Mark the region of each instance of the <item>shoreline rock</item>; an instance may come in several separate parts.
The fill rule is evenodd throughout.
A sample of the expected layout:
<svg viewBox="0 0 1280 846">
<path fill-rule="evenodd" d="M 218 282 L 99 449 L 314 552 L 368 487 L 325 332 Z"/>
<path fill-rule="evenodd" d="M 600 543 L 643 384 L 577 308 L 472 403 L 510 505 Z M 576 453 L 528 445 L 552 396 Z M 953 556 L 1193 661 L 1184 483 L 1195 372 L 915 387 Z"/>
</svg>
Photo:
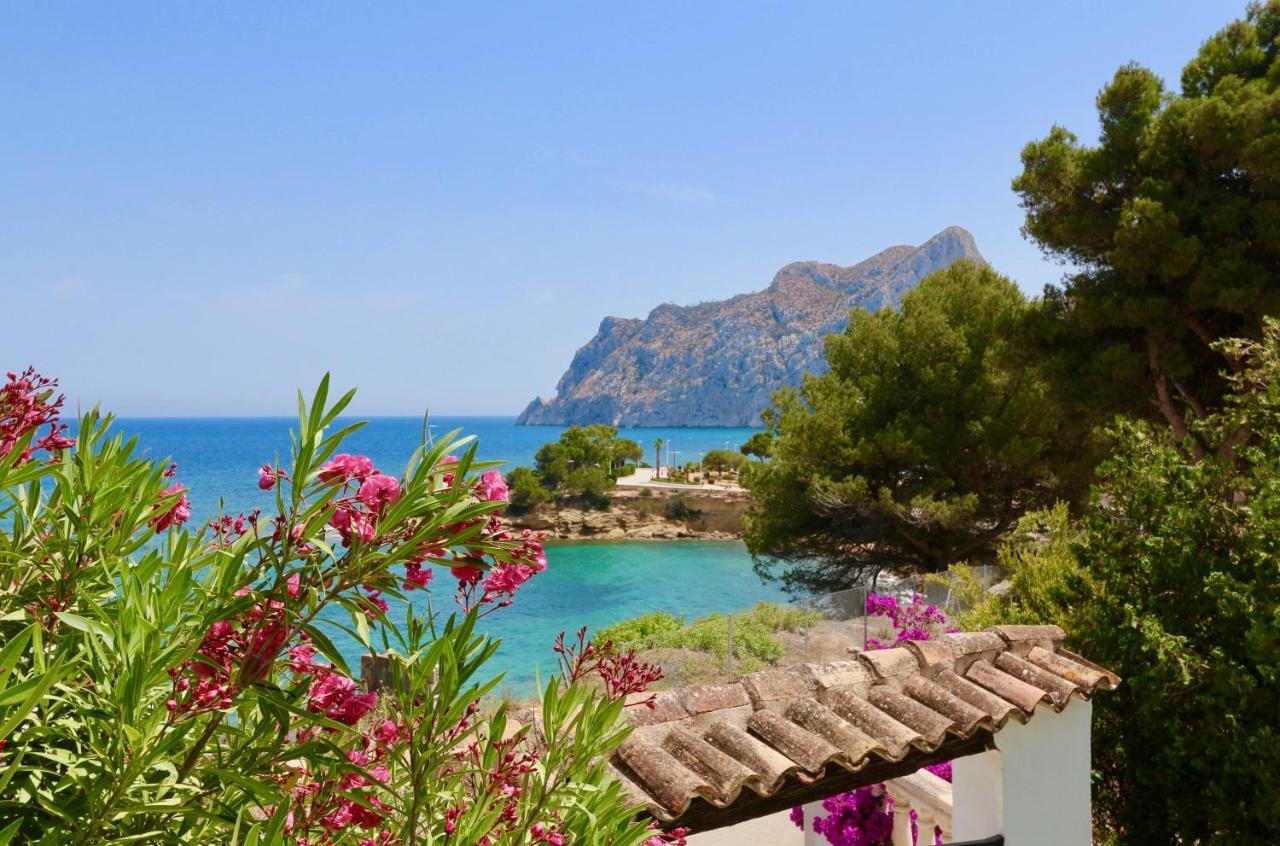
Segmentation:
<svg viewBox="0 0 1280 846">
<path fill-rule="evenodd" d="M 738 493 L 661 491 L 645 495 L 636 490 L 612 491 L 608 509 L 594 509 L 573 503 L 543 505 L 526 514 L 508 514 L 506 521 L 512 526 L 548 532 L 548 540 L 735 540 L 742 536 L 742 517 L 750 501 L 749 495 Z"/>
</svg>

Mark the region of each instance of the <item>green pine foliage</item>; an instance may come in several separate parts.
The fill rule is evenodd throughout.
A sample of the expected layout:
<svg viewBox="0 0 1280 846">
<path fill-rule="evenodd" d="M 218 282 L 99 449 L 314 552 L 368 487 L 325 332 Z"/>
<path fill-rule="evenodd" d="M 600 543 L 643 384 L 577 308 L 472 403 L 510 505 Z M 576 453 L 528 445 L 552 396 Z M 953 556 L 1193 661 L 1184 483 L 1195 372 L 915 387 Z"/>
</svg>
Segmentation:
<svg viewBox="0 0 1280 846">
<path fill-rule="evenodd" d="M 1280 3 L 1251 4 L 1246 15 L 1209 39 L 1183 70 L 1179 89 L 1170 91 L 1152 71 L 1134 64 L 1123 66 L 1096 98 L 1101 133 L 1097 146 L 1082 145 L 1074 134 L 1059 125 L 1022 151 L 1023 171 L 1012 184 L 1026 211 L 1025 233 L 1049 254 L 1074 268 L 1063 285 L 1046 291 L 1046 319 L 1038 326 L 1039 342 L 1057 370 L 1059 390 L 1073 400 L 1073 415 L 1105 424 L 1117 413 L 1160 420 L 1182 436 L 1193 435 L 1184 418 L 1202 419 L 1219 407 L 1226 389 L 1218 374 L 1239 364 L 1213 343 L 1223 337 L 1259 338 L 1263 315 L 1280 313 L 1276 268 L 1280 265 L 1280 100 Z"/>
<path fill-rule="evenodd" d="M 873 570 L 939 571 L 955 561 L 990 556 L 1001 536 L 1027 511 L 1050 503 L 1063 492 L 1053 469 L 1056 458 L 1069 450 L 1063 424 L 1042 378 L 1019 344 L 1020 326 L 1032 307 L 1011 281 L 983 265 L 961 260 L 931 275 L 903 297 L 901 310 L 853 311 L 847 330 L 827 339 L 828 374 L 807 377 L 799 391 L 781 390 L 765 417 L 772 437 L 769 461 L 752 469 L 748 480 L 757 502 L 747 516 L 745 538 L 761 572 L 798 589 L 839 590 Z"/>
<path fill-rule="evenodd" d="M 1098 775 L 1094 800 L 1099 827 L 1130 843 L 1268 842 L 1280 828 L 1280 521 L 1280 322 L 1267 320 L 1264 342 L 1234 341 L 1219 346 L 1242 363 L 1240 372 L 1228 380 L 1222 410 L 1197 424 L 1197 441 L 1210 447 L 1205 457 L 1192 456 L 1189 442 L 1144 422 L 1120 422 L 1110 430 L 1115 452 L 1101 467 L 1092 502 L 1075 523 L 1062 508 L 1029 517 L 1002 550 L 1001 561 L 1011 572 L 1011 590 L 1002 598 L 970 592 L 975 607 L 960 618 L 965 628 L 997 622 L 1056 622 L 1070 633 L 1072 648 L 1122 675 L 1122 687 L 1095 700 L 1093 760 Z M 1219 448 L 1230 439 L 1237 443 L 1226 457 Z"/>
</svg>

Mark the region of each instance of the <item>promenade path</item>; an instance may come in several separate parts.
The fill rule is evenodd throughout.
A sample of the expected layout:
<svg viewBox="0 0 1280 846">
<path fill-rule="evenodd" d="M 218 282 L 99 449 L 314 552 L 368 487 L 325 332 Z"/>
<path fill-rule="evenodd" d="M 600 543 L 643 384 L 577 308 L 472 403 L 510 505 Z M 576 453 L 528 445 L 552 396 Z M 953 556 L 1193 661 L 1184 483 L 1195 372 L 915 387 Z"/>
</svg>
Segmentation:
<svg viewBox="0 0 1280 846">
<path fill-rule="evenodd" d="M 717 483 L 686 484 L 654 480 L 654 468 L 637 468 L 633 475 L 617 478 L 616 485 L 621 488 L 631 487 L 638 488 L 653 488 L 698 491 L 741 492 L 747 490 L 739 485 L 731 482 Z"/>
</svg>

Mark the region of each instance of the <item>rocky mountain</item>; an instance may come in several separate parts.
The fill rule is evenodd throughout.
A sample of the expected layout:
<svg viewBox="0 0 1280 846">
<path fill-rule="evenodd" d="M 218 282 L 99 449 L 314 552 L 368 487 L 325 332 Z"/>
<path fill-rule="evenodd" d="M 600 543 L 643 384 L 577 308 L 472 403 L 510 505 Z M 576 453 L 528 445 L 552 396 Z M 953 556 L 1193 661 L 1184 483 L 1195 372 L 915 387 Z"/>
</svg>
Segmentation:
<svg viewBox="0 0 1280 846">
<path fill-rule="evenodd" d="M 806 260 L 783 266 L 767 289 L 725 300 L 686 306 L 661 304 L 644 319 L 605 317 L 594 337 L 576 353 L 552 400 L 534 399 L 516 421 L 520 424 L 581 424 L 603 422 L 619 426 L 759 426 L 759 415 L 779 387 L 799 384 L 804 373 L 825 370 L 822 338 L 845 327 L 850 308 L 878 309 L 899 303 L 901 296 L 925 276 L 961 257 L 982 261 L 973 237 L 963 228 L 949 227 L 918 246 L 893 246 L 849 268 Z"/>
</svg>

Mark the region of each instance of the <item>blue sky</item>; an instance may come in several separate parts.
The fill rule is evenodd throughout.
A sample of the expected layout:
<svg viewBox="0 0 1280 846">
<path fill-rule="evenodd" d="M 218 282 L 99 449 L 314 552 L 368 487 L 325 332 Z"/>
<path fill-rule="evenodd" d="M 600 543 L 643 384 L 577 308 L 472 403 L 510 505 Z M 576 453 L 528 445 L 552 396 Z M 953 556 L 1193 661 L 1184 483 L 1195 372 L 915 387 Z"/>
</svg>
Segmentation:
<svg viewBox="0 0 1280 846">
<path fill-rule="evenodd" d="M 295 390 L 330 369 L 338 383 L 360 385 L 357 414 L 514 413 L 536 394 L 550 395 L 562 370 L 605 315 L 642 316 L 658 303 L 715 299 L 766 286 L 779 266 L 802 258 L 850 264 L 892 244 L 920 242 L 949 224 L 966 226 L 991 262 L 1033 294 L 1062 273 L 1019 235 L 1021 213 L 1009 187 L 1022 145 L 1060 122 L 1090 140 L 1096 131 L 1093 97 L 1120 64 L 1134 59 L 1172 80 L 1204 39 L 1244 11 L 1244 2 L 1191 2 L 464 4 L 386 3 L 0 3 L 0 302 L 0 367 L 31 364 L 60 377 L 73 402 L 97 402 L 127 415 L 290 414 Z"/>
</svg>

